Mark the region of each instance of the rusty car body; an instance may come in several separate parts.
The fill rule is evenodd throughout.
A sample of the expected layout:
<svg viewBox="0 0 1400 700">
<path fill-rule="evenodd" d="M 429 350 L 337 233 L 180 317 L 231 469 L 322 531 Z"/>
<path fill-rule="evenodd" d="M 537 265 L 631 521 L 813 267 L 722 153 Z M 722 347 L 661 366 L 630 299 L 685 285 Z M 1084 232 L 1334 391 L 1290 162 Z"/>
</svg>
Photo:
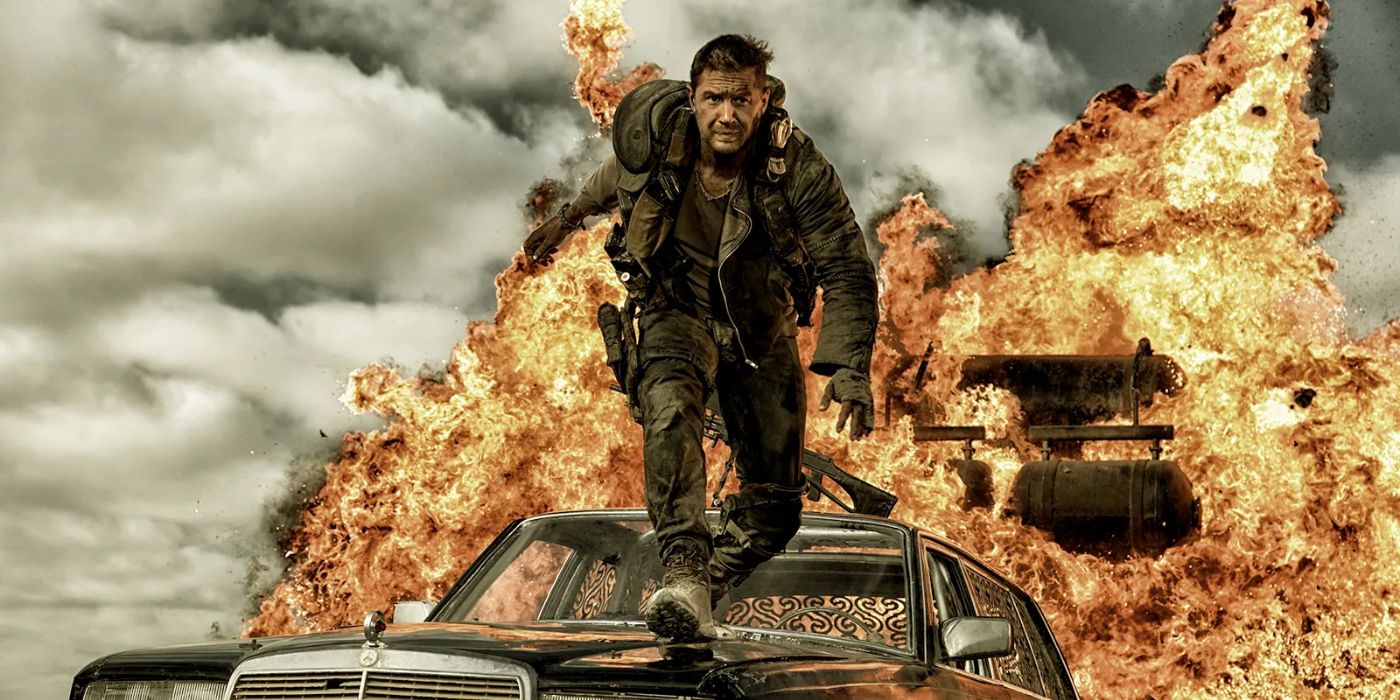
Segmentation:
<svg viewBox="0 0 1400 700">
<path fill-rule="evenodd" d="M 1076 698 L 1073 683 L 1058 646 L 1036 603 L 1023 591 L 971 555 L 934 534 L 886 518 L 852 514 L 808 513 L 786 552 L 763 566 L 720 602 L 721 637 L 706 643 L 666 645 L 647 631 L 637 610 L 661 577 L 654 535 L 643 510 L 601 510 L 550 514 L 514 521 L 478 558 L 422 622 L 404 623 L 412 606 L 399 607 L 390 626 L 371 612 L 365 627 L 276 639 L 232 641 L 119 653 L 94 661 L 75 676 L 71 700 L 202 700 L 318 698 L 536 698 L 555 700 L 769 697 L 917 697 Z"/>
</svg>

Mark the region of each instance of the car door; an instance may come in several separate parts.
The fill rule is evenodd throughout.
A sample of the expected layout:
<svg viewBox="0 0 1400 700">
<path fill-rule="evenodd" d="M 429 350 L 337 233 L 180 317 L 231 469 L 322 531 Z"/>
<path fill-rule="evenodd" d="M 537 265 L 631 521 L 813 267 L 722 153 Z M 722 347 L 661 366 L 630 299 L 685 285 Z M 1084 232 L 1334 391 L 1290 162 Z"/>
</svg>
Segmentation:
<svg viewBox="0 0 1400 700">
<path fill-rule="evenodd" d="M 928 583 L 925 587 L 925 607 L 928 612 L 927 651 L 930 672 L 927 684 L 942 689 L 946 696 L 977 698 L 1024 698 L 1022 690 L 1013 687 L 996 677 L 991 661 L 986 659 L 956 662 L 944 660 L 939 625 L 944 620 L 978 614 L 968 590 L 958 556 L 929 538 L 921 541 L 922 554 L 923 580 Z"/>
</svg>

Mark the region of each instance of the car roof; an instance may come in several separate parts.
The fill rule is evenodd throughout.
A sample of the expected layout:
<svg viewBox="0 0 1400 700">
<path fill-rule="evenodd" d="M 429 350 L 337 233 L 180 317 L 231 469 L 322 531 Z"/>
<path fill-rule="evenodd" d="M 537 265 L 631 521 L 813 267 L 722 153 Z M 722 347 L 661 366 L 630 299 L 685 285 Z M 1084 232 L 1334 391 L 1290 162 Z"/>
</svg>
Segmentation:
<svg viewBox="0 0 1400 700">
<path fill-rule="evenodd" d="M 931 534 L 920 528 L 890 518 L 851 513 L 805 512 L 801 516 L 804 524 L 812 520 L 829 520 L 867 524 L 877 524 L 888 527 L 893 527 L 909 533 L 918 533 Z M 647 519 L 647 510 L 639 508 L 607 508 L 603 509 L 556 511 L 525 517 L 524 521 L 537 521 L 558 518 L 596 516 L 616 516 L 628 518 Z M 721 510 L 709 507 L 705 514 L 719 518 Z"/>
<path fill-rule="evenodd" d="M 812 521 L 829 521 L 879 525 L 896 528 L 915 538 L 923 537 L 989 570 L 1006 583 L 1010 583 L 1002 572 L 991 566 L 974 554 L 937 533 L 892 518 L 853 513 L 840 513 L 804 511 L 801 517 L 804 524 L 816 524 Z M 528 517 L 523 521 L 532 522 L 560 518 L 596 516 L 613 516 L 644 520 L 648 518 L 646 509 L 637 508 L 609 508 L 550 512 Z M 705 511 L 709 515 L 719 518 L 720 510 L 712 508 Z"/>
</svg>

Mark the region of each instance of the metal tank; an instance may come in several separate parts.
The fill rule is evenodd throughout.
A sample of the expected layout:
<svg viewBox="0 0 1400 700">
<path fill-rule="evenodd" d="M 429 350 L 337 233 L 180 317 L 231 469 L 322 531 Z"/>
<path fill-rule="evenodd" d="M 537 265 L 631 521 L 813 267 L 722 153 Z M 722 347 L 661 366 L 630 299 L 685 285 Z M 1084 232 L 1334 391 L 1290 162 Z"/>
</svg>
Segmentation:
<svg viewBox="0 0 1400 700">
<path fill-rule="evenodd" d="M 1199 524 L 1199 504 L 1193 497 L 1191 481 L 1173 461 L 1145 459 L 1114 461 L 1058 460 L 1029 462 L 1017 473 L 1007 514 L 1019 516 L 1023 524 L 1045 530 L 1065 549 L 1118 557 L 1134 554 L 1157 555 L 1186 538 Z"/>
<path fill-rule="evenodd" d="M 1003 514 L 1050 533 L 1056 542 L 1067 549 L 1116 558 L 1137 555 L 1158 555 L 1186 538 L 1200 526 L 1199 500 L 1194 497 L 1191 481 L 1176 462 L 1162 459 L 1162 442 L 1174 437 L 1174 426 L 1139 424 L 1139 407 L 1151 404 L 1154 394 L 1175 395 L 1185 384 L 1184 374 L 1169 356 L 1154 356 L 1149 342 L 1143 338 L 1132 355 L 1092 356 L 973 356 L 962 361 L 959 387 L 988 384 L 1007 389 L 1019 397 L 1027 422 L 1026 437 L 1041 447 L 1040 460 L 1027 462 L 1016 476 Z M 965 440 L 964 459 L 947 460 L 966 486 L 962 508 L 990 507 L 995 501 L 990 466 L 972 458 L 972 441 L 986 438 L 981 426 L 916 426 L 914 440 Z M 1127 440 L 1148 442 L 1149 460 L 1077 460 L 1086 441 Z M 1118 416 L 1131 416 L 1131 425 L 1082 425 Z M 927 352 L 913 386 L 921 385 L 928 358 Z"/>
</svg>

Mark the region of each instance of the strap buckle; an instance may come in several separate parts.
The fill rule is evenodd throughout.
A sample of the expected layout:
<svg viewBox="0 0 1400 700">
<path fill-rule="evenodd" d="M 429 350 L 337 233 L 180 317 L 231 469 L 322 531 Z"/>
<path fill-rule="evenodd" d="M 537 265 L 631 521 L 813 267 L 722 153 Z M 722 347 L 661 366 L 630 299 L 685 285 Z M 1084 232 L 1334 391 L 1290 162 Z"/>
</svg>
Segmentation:
<svg viewBox="0 0 1400 700">
<path fill-rule="evenodd" d="M 664 168 L 656 175 L 656 181 L 664 197 L 665 203 L 669 204 L 678 200 L 682 193 L 680 180 L 673 169 L 669 168 Z"/>
</svg>

